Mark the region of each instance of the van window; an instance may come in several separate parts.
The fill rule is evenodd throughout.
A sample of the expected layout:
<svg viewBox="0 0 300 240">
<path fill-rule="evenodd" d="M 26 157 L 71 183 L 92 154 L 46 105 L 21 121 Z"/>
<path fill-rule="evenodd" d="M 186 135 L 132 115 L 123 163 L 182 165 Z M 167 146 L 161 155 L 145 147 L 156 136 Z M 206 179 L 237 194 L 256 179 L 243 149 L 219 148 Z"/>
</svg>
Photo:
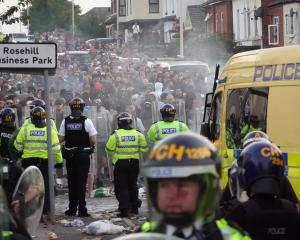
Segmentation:
<svg viewBox="0 0 300 240">
<path fill-rule="evenodd" d="M 226 143 L 228 148 L 241 148 L 242 140 L 246 134 L 254 130 L 266 131 L 267 108 L 269 88 L 263 87 L 261 88 L 249 88 L 233 89 L 228 91 L 227 105 L 226 114 Z"/>
<path fill-rule="evenodd" d="M 210 129 L 211 139 L 213 142 L 219 139 L 220 137 L 221 118 L 221 114 L 222 92 L 218 92 L 215 96 L 212 103 L 212 109 L 209 121 L 210 125 Z"/>
</svg>

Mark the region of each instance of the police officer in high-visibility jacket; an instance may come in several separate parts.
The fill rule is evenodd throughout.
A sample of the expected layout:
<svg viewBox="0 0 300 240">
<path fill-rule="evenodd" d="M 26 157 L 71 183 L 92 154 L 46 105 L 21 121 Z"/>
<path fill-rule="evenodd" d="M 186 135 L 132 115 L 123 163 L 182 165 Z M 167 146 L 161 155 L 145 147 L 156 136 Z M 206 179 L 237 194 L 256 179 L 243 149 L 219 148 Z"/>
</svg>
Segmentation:
<svg viewBox="0 0 300 240">
<path fill-rule="evenodd" d="M 46 114 L 45 110 L 41 107 L 35 107 L 31 112 L 31 123 L 26 124 L 22 126 L 15 140 L 14 145 L 17 151 L 22 152 L 21 159 L 22 157 L 22 165 L 24 169 L 31 165 L 35 166 L 39 168 L 43 176 L 45 184 L 45 193 L 44 214 L 48 213 L 50 209 L 49 196 L 49 188 L 48 165 L 47 135 L 46 122 Z M 52 143 L 53 155 L 55 162 L 55 167 L 61 167 L 63 162 L 60 144 L 58 138 L 57 132 L 51 128 L 51 135 Z"/>
<path fill-rule="evenodd" d="M 155 142 L 160 140 L 172 134 L 180 132 L 187 132 L 190 130 L 189 129 L 185 123 L 175 120 L 176 109 L 175 108 L 172 104 L 164 104 L 160 110 L 161 115 L 163 120 L 161 121 L 156 122 L 151 125 L 147 133 L 147 135 L 149 142 L 154 144 Z"/>
<path fill-rule="evenodd" d="M 42 107 L 45 111 L 46 107 L 46 104 L 44 100 L 40 99 L 36 99 L 32 101 L 29 105 L 30 112 L 31 111 L 36 107 Z M 51 124 L 51 128 L 57 132 L 57 128 L 55 123 L 53 119 L 50 119 Z M 27 124 L 31 122 L 31 117 L 27 117 L 29 118 L 26 118 L 23 124 Z"/>
<path fill-rule="evenodd" d="M 117 116 L 118 129 L 113 132 L 109 138 L 106 145 L 106 150 L 108 154 L 112 155 L 114 168 L 114 186 L 116 198 L 119 202 L 119 210 L 120 212 L 119 217 L 129 217 L 134 214 L 138 214 L 138 209 L 141 205 L 141 202 L 138 197 L 138 193 L 137 180 L 139 172 L 139 160 L 142 154 L 148 151 L 147 143 L 144 135 L 132 127 L 133 118 L 129 113 L 123 112 Z"/>
</svg>

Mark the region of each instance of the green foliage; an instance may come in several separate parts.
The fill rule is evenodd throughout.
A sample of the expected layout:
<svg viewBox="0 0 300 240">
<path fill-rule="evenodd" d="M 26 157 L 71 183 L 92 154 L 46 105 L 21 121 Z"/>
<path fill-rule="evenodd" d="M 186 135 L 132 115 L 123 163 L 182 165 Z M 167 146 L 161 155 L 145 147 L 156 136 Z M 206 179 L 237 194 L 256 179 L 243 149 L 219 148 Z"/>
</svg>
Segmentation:
<svg viewBox="0 0 300 240">
<path fill-rule="evenodd" d="M 91 15 L 88 15 L 80 16 L 77 26 L 78 27 L 77 30 L 79 34 L 85 37 L 90 38 L 105 37 L 106 35 L 106 29 L 104 24 L 100 25 L 98 25 L 102 22 L 101 17 L 95 14 Z"/>
<path fill-rule="evenodd" d="M 7 7 L 9 8 L 3 12 L 0 13 L 0 22 L 3 24 L 13 24 L 20 21 L 24 21 L 25 19 L 25 17 L 24 16 L 20 18 L 21 17 L 15 17 L 14 14 L 20 11 L 22 11 L 22 9 L 26 8 L 31 1 L 32 0 L 18 0 L 17 5 Z M 0 8 L 1 10 L 1 6 L 4 5 L 5 2 L 9 2 L 8 1 L 2 0 L 0 0 Z"/>
<path fill-rule="evenodd" d="M 71 30 L 72 20 L 72 2 L 65 0 L 32 0 L 32 5 L 29 12 L 30 26 L 30 31 L 35 32 L 45 32 L 52 31 L 58 28 L 67 30 Z M 81 11 L 79 6 L 75 4 L 74 9 L 75 17 L 75 21 L 78 20 Z"/>
</svg>

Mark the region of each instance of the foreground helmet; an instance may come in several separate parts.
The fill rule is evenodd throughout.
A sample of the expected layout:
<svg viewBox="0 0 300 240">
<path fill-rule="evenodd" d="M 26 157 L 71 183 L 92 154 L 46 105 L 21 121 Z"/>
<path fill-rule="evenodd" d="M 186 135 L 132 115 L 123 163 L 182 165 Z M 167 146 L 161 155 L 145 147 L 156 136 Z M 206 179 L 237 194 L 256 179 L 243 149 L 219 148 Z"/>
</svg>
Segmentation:
<svg viewBox="0 0 300 240">
<path fill-rule="evenodd" d="M 145 177 L 147 181 L 147 185 L 152 205 L 158 213 L 162 214 L 165 222 L 174 225 L 191 224 L 195 221 L 200 219 L 206 216 L 215 209 L 218 199 L 219 193 L 220 161 L 216 149 L 212 143 L 206 138 L 193 133 L 180 133 L 168 137 L 157 143 L 152 150 L 147 161 L 144 166 L 143 171 Z M 198 198 L 196 211 L 193 213 L 172 213 L 172 214 L 163 212 L 158 209 L 157 194 L 158 182 L 164 179 L 193 179 L 200 183 L 200 193 Z"/>
<path fill-rule="evenodd" d="M 261 131 L 256 130 L 256 131 L 249 132 L 243 139 L 242 141 L 243 143 L 243 148 L 247 147 L 250 144 L 256 142 L 262 142 L 267 141 L 265 142 L 270 142 L 270 140 L 267 134 Z"/>
<path fill-rule="evenodd" d="M 171 104 L 164 104 L 160 110 L 161 115 L 163 120 L 166 121 L 170 122 L 174 121 L 175 117 L 176 111 L 175 107 Z"/>
<path fill-rule="evenodd" d="M 16 115 L 13 109 L 9 108 L 4 108 L 6 109 L 3 109 L 1 113 L 1 117 L 2 125 L 8 127 L 15 127 L 15 125 Z"/>
<path fill-rule="evenodd" d="M 46 126 L 46 114 L 45 110 L 41 107 L 36 107 L 32 109 L 31 114 L 31 122 L 36 126 L 34 127 L 41 128 L 42 128 Z"/>
<path fill-rule="evenodd" d="M 32 101 L 29 106 L 31 110 L 35 107 L 42 107 L 44 110 L 46 107 L 46 105 L 44 100 L 40 99 L 36 99 Z"/>
<path fill-rule="evenodd" d="M 82 115 L 85 105 L 84 101 L 81 98 L 77 97 L 71 100 L 69 104 L 71 112 L 71 116 L 76 117 L 80 117 Z"/>
<path fill-rule="evenodd" d="M 120 113 L 117 117 L 118 126 L 119 128 L 128 129 L 132 129 L 132 125 L 133 121 L 132 115 L 126 112 L 121 112 L 123 113 Z"/>
<path fill-rule="evenodd" d="M 280 180 L 283 176 L 285 168 L 285 163 L 282 152 L 280 150 L 277 146 L 271 143 L 267 142 L 259 142 L 251 144 L 242 151 L 237 161 L 238 165 L 238 180 L 240 188 L 248 192 L 254 193 L 279 194 L 279 184 Z"/>
</svg>

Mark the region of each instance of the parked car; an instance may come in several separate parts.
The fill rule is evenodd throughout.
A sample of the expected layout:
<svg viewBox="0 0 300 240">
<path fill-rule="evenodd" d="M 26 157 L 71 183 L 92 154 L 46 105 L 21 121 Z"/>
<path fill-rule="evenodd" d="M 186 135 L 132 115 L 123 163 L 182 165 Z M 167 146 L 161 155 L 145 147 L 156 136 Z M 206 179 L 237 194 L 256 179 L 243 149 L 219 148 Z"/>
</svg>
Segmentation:
<svg viewBox="0 0 300 240">
<path fill-rule="evenodd" d="M 100 45 L 113 43 L 117 43 L 117 39 L 113 38 L 93 38 L 95 39 L 90 39 L 85 42 L 86 44 L 90 44 L 95 45 L 97 44 Z"/>
<path fill-rule="evenodd" d="M 30 41 L 29 40 L 26 34 L 24 33 L 11 33 L 10 35 L 9 33 L 10 42 L 14 43 L 18 43 L 18 42 L 22 43 L 26 43 Z"/>
</svg>

